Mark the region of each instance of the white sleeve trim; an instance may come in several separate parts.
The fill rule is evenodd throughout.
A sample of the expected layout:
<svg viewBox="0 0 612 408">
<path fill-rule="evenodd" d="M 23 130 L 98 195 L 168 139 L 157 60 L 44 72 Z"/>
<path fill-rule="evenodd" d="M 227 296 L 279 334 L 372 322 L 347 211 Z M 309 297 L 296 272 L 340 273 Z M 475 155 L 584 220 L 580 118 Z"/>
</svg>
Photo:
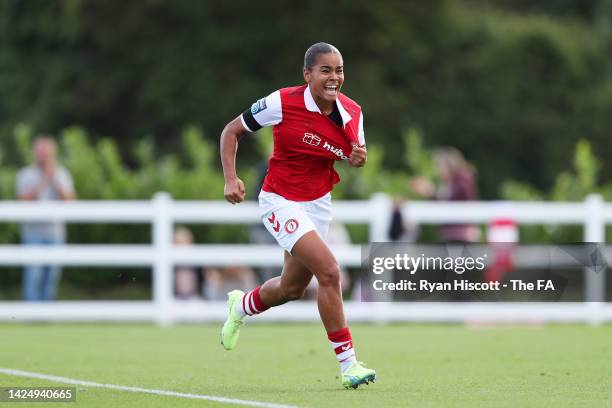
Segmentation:
<svg viewBox="0 0 612 408">
<path fill-rule="evenodd" d="M 363 112 L 360 113 L 358 132 L 358 140 L 360 145 L 365 145 L 365 137 L 363 123 Z"/>
<path fill-rule="evenodd" d="M 241 122 L 244 128 L 249 132 L 253 132 L 253 130 L 248 127 L 244 119 L 242 114 L 241 113 L 240 118 Z"/>
<path fill-rule="evenodd" d="M 251 111 L 255 120 L 263 127 L 275 125 L 282 121 L 282 106 L 281 102 L 280 91 L 277 90 L 264 98 L 265 102 L 263 109 L 261 108 L 262 106 L 261 100 L 254 103 Z"/>
</svg>

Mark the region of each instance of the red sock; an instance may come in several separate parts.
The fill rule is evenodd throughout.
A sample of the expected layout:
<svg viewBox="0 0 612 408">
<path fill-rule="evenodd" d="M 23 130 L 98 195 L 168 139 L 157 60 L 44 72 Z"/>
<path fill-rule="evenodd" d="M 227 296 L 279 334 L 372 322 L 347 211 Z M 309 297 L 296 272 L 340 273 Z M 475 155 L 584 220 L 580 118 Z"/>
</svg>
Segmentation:
<svg viewBox="0 0 612 408">
<path fill-rule="evenodd" d="M 236 309 L 240 314 L 249 316 L 261 313 L 270 308 L 264 304 L 261 299 L 259 291 L 260 291 L 260 285 L 254 289 L 246 293 L 242 298 L 236 305 Z"/>
<path fill-rule="evenodd" d="M 337 359 L 341 367 L 341 371 L 343 372 L 353 364 L 356 360 L 355 352 L 353 346 L 351 334 L 349 328 L 344 328 L 332 333 L 328 333 L 328 338 L 336 354 Z"/>
</svg>

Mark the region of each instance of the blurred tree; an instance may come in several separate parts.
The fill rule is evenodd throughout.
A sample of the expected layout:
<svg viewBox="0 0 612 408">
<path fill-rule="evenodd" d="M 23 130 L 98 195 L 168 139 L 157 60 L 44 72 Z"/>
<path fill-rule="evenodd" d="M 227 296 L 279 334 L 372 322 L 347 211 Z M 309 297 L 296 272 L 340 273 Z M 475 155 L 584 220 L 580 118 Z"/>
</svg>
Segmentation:
<svg viewBox="0 0 612 408">
<path fill-rule="evenodd" d="M 247 3 L 144 0 L 137 2 L 78 0 L 59 0 L 55 2 L 28 2 L 7 0 L 0 3 L 0 139 L 5 153 L 3 162 L 14 165 L 17 147 L 9 136 L 17 123 L 29 123 L 33 129 L 55 132 L 74 124 L 88 129 L 92 142 L 114 134 L 117 152 L 131 168 L 139 165 L 131 153 L 143 139 L 150 140 L 159 152 L 176 153 L 176 137 L 187 124 L 196 124 L 213 141 L 225 124 L 258 98 L 280 87 L 300 84 L 303 50 L 316 41 L 330 41 L 342 50 L 346 66 L 345 92 L 364 106 L 368 145 L 384 152 L 384 168 L 403 169 L 406 152 L 400 137 L 403 129 L 418 128 L 425 134 L 424 146 L 453 145 L 466 153 L 479 170 L 483 198 L 498 198 L 500 182 L 510 177 L 528 182 L 541 189 L 551 186 L 564 164 L 563 158 L 582 135 L 590 140 L 595 150 L 605 149 L 612 126 L 612 62 L 608 57 L 611 41 L 608 23 L 612 8 L 608 0 L 521 1 L 434 0 L 429 2 L 411 1 L 368 2 L 364 0 L 329 2 L 321 0 L 289 4 L 279 0 Z M 242 156 L 252 165 L 258 157 L 257 150 L 248 140 Z M 603 162 L 603 174 L 612 174 L 612 162 Z"/>
<path fill-rule="evenodd" d="M 575 146 L 571 168 L 566 168 L 556 176 L 552 188 L 542 191 L 527 183 L 511 180 L 505 181 L 502 185 L 502 198 L 509 200 L 526 201 L 582 201 L 590 194 L 594 193 L 601 194 L 605 200 L 612 200 L 612 182 L 604 182 L 600 174 L 601 163 L 592 150 L 591 144 L 586 139 L 581 139 Z M 521 242 L 553 242 L 562 243 L 581 242 L 583 238 L 583 226 L 572 227 L 564 226 L 521 226 L 520 231 Z M 611 237 L 612 230 L 606 236 Z"/>
</svg>

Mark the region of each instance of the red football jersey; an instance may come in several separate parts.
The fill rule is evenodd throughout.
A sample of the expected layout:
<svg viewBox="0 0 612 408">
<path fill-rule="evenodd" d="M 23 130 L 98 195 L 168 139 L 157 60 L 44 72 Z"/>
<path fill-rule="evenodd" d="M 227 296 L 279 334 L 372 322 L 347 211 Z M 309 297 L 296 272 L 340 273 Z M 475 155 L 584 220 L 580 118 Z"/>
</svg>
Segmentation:
<svg viewBox="0 0 612 408">
<path fill-rule="evenodd" d="M 241 117 L 243 125 L 250 131 L 255 131 L 264 126 L 273 125 L 274 149 L 269 161 L 269 167 L 262 189 L 282 196 L 287 199 L 295 201 L 308 201 L 317 199 L 331 191 L 340 178 L 333 166 L 335 161 L 348 159 L 352 149 L 351 142 L 365 145 L 361 107 L 340 92 L 336 101 L 336 105 L 342 121 L 342 125 L 337 124 L 329 117 L 321 113 L 313 98 L 308 85 L 280 89 L 253 104 L 250 110 L 245 111 Z"/>
</svg>

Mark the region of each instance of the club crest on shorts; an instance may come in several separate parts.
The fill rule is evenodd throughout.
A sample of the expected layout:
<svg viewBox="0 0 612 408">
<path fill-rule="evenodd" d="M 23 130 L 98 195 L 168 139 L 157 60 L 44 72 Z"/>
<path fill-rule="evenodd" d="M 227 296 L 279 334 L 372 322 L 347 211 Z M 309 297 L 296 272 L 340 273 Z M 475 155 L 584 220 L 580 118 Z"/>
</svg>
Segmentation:
<svg viewBox="0 0 612 408">
<path fill-rule="evenodd" d="M 294 232 L 299 228 L 299 224 L 297 220 L 295 219 L 290 219 L 287 221 L 286 222 L 284 227 L 286 232 L 290 234 Z"/>
</svg>

